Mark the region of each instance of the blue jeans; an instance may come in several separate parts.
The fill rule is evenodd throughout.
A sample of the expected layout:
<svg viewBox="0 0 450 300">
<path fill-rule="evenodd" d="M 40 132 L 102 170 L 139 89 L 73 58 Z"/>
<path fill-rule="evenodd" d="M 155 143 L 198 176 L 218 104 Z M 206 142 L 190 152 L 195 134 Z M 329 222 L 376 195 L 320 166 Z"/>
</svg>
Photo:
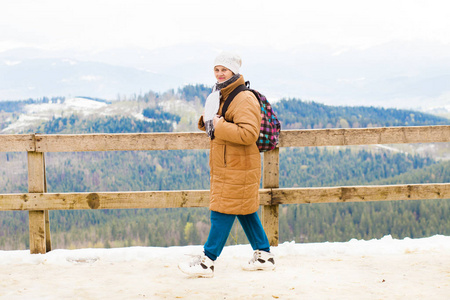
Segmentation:
<svg viewBox="0 0 450 300">
<path fill-rule="evenodd" d="M 237 215 L 225 214 L 213 211 L 211 211 L 211 227 L 207 241 L 204 246 L 204 251 L 206 256 L 215 261 L 221 253 L 224 247 L 236 217 L 237 217 L 254 251 L 255 250 L 261 250 L 269 252 L 270 250 L 270 246 L 269 242 L 257 213 L 257 212 L 247 215 Z"/>
</svg>

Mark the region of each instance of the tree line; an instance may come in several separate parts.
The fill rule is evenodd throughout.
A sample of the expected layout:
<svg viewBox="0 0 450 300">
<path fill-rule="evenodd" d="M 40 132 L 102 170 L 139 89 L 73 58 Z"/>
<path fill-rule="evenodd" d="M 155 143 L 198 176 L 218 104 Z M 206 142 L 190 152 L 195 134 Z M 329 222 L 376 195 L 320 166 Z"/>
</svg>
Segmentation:
<svg viewBox="0 0 450 300">
<path fill-rule="evenodd" d="M 193 151 L 160 151 L 72 153 L 49 153 L 46 157 L 49 192 L 126 191 L 209 189 L 208 152 L 203 150 Z M 303 242 L 346 241 L 352 238 L 370 239 L 389 234 L 395 237 L 418 237 L 436 234 L 450 234 L 448 200 L 428 200 L 424 201 L 406 201 L 375 203 L 353 203 L 297 205 L 284 205 L 280 207 L 280 242 L 289 241 Z M 200 244 L 206 240 L 209 227 L 209 211 L 205 208 L 181 208 L 173 209 L 104 210 L 96 211 L 50 211 L 53 244 L 56 248 L 113 247 L 136 245 L 166 246 L 175 245 Z M 385 184 L 383 180 L 390 184 L 407 183 L 449 182 L 450 162 L 440 162 L 418 156 L 350 150 L 333 151 L 319 148 L 301 150 L 289 149 L 280 154 L 280 187 L 332 186 L 366 184 Z M 28 247 L 28 212 L 1 212 L 0 248 L 23 249 Z M 21 174 L 5 183 L 1 192 L 26 192 L 27 188 L 25 162 Z M 246 238 L 240 227 L 236 224 L 227 244 L 246 243 Z M 13 154 L 9 153 L 9 163 L 15 164 L 16 159 Z M 340 170 L 348 170 L 340 177 L 334 174 Z M 371 175 L 363 178 L 359 175 L 362 170 Z M 361 159 L 374 161 L 366 165 L 361 164 Z M 314 163 L 315 156 L 320 157 L 320 162 Z M 298 168 L 289 168 L 299 163 Z"/>
</svg>

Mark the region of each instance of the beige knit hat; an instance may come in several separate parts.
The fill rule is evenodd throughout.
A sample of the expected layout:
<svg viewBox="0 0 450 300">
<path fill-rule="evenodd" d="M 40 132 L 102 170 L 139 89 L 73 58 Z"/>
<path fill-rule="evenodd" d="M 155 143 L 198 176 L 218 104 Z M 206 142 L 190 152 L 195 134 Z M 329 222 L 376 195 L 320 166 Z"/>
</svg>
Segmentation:
<svg viewBox="0 0 450 300">
<path fill-rule="evenodd" d="M 240 68 L 242 64 L 242 61 L 239 55 L 235 53 L 225 51 L 221 53 L 215 58 L 214 65 L 215 66 L 219 66 L 217 65 L 223 66 L 227 68 L 233 72 L 234 74 L 238 74 Z"/>
</svg>

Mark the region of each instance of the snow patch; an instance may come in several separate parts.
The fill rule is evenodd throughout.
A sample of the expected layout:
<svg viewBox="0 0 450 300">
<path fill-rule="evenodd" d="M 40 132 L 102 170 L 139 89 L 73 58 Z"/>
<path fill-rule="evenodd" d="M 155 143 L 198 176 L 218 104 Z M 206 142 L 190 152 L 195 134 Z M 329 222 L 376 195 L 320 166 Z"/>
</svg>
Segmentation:
<svg viewBox="0 0 450 300">
<path fill-rule="evenodd" d="M 31 115 L 21 114 L 18 119 L 18 120 L 13 123 L 12 123 L 7 127 L 2 130 L 1 133 L 5 133 L 16 132 L 22 131 L 30 127 L 45 121 L 48 121 L 50 118 L 45 117 L 36 115 Z"/>
<path fill-rule="evenodd" d="M 135 119 L 142 121 L 145 121 L 146 119 L 142 113 L 136 113 L 132 115 Z"/>
<path fill-rule="evenodd" d="M 437 235 L 429 238 L 396 240 L 389 235 L 377 240 L 353 240 L 343 243 L 319 243 L 301 244 L 286 242 L 270 249 L 275 254 L 276 270 L 267 272 L 245 272 L 240 268 L 250 258 L 253 251 L 250 245 L 226 246 L 215 264 L 215 276 L 210 279 L 198 279 L 189 277 L 178 270 L 177 263 L 192 259 L 185 254 L 199 255 L 204 251 L 201 245 L 178 247 L 138 247 L 102 249 L 53 250 L 45 254 L 30 254 L 29 250 L 11 251 L 0 251 L 0 299 L 11 299 L 214 299 L 430 299 L 447 299 L 450 292 L 448 277 L 448 262 L 450 258 L 450 237 Z"/>
<path fill-rule="evenodd" d="M 14 122 L 0 132 L 3 133 L 17 133 L 25 130 L 31 127 L 36 126 L 43 122 L 51 120 L 54 116 L 56 118 L 73 114 L 79 114 L 86 116 L 94 114 L 101 115 L 105 115 L 105 109 L 109 106 L 106 103 L 79 97 L 76 98 L 66 99 L 63 104 L 59 101 L 46 103 L 32 104 L 27 104 L 24 108 L 25 113 L 20 115 L 17 121 Z"/>
<path fill-rule="evenodd" d="M 378 145 L 374 145 L 375 147 L 387 150 L 392 152 L 403 153 L 408 153 L 406 152 L 396 148 L 380 144 L 376 144 Z"/>
<path fill-rule="evenodd" d="M 106 107 L 107 105 L 106 103 L 88 99 L 84 98 L 73 98 L 71 99 L 67 99 L 64 103 L 64 104 L 68 109 L 81 110 L 89 112 L 89 111 Z"/>
<path fill-rule="evenodd" d="M 76 65 L 79 64 L 75 61 L 70 59 L 62 59 L 61 61 L 69 64 L 70 65 Z"/>
<path fill-rule="evenodd" d="M 357 82 L 365 81 L 367 79 L 364 77 L 361 77 L 357 78 L 338 78 L 336 81 L 340 83 L 349 83 L 349 84 Z"/>
<path fill-rule="evenodd" d="M 185 114 L 188 113 L 197 113 L 197 110 L 189 103 L 180 99 L 173 99 L 169 100 L 163 101 L 158 104 L 164 111 L 172 113 L 176 113 L 177 112 Z"/>
<path fill-rule="evenodd" d="M 101 76 L 91 75 L 85 75 L 80 77 L 80 80 L 87 81 L 98 81 L 102 80 L 102 77 Z"/>
<path fill-rule="evenodd" d="M 22 61 L 13 61 L 8 60 L 4 61 L 4 64 L 7 66 L 14 66 L 22 63 Z"/>
<path fill-rule="evenodd" d="M 406 238 L 402 240 L 394 239 L 390 234 L 380 239 L 364 240 L 352 239 L 346 242 L 305 243 L 285 242 L 270 249 L 279 258 L 293 256 L 314 256 L 319 258 L 325 256 L 374 256 L 399 255 L 413 253 L 448 253 L 450 249 L 450 236 L 437 235 L 430 237 L 416 239 Z M 178 256 L 181 260 L 185 254 L 198 254 L 202 252 L 204 246 L 195 245 L 191 246 L 153 247 L 132 247 L 107 249 L 103 248 L 79 249 L 74 250 L 60 249 L 53 250 L 45 254 L 32 254 L 27 250 L 5 251 L 0 250 L 0 265 L 42 264 L 69 265 L 81 263 L 94 263 L 100 260 L 104 262 L 124 262 L 143 261 L 165 256 Z M 247 258 L 252 251 L 250 245 L 236 245 L 224 247 L 222 256 L 237 258 Z"/>
</svg>

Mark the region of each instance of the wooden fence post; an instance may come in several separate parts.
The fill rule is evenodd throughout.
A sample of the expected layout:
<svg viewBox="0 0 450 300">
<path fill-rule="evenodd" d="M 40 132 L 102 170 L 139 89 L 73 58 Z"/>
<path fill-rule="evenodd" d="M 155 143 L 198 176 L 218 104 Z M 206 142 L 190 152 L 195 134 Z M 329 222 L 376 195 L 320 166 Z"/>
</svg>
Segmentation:
<svg viewBox="0 0 450 300">
<path fill-rule="evenodd" d="M 29 221 L 30 253 L 35 254 L 39 253 L 44 254 L 51 250 L 51 246 L 49 224 L 48 211 L 41 211 L 29 211 Z M 40 152 L 28 152 L 28 189 L 29 193 L 42 193 L 46 192 L 46 185 L 45 168 L 44 153 Z"/>
<path fill-rule="evenodd" d="M 270 151 L 264 152 L 263 177 L 263 188 L 279 188 L 279 148 L 275 148 L 274 150 Z M 278 205 L 264 205 L 262 208 L 262 223 L 268 237 L 271 246 L 277 246 L 279 239 L 278 232 L 279 234 L 279 221 L 278 217 L 279 207 Z"/>
<path fill-rule="evenodd" d="M 49 212 L 50 211 L 46 210 L 44 212 L 45 221 L 46 245 L 46 252 L 48 252 L 52 250 L 51 241 L 50 220 L 49 222 Z M 46 170 L 45 159 L 45 155 L 43 152 L 43 160 L 44 180 L 44 193 L 47 193 L 47 183 Z"/>
</svg>

